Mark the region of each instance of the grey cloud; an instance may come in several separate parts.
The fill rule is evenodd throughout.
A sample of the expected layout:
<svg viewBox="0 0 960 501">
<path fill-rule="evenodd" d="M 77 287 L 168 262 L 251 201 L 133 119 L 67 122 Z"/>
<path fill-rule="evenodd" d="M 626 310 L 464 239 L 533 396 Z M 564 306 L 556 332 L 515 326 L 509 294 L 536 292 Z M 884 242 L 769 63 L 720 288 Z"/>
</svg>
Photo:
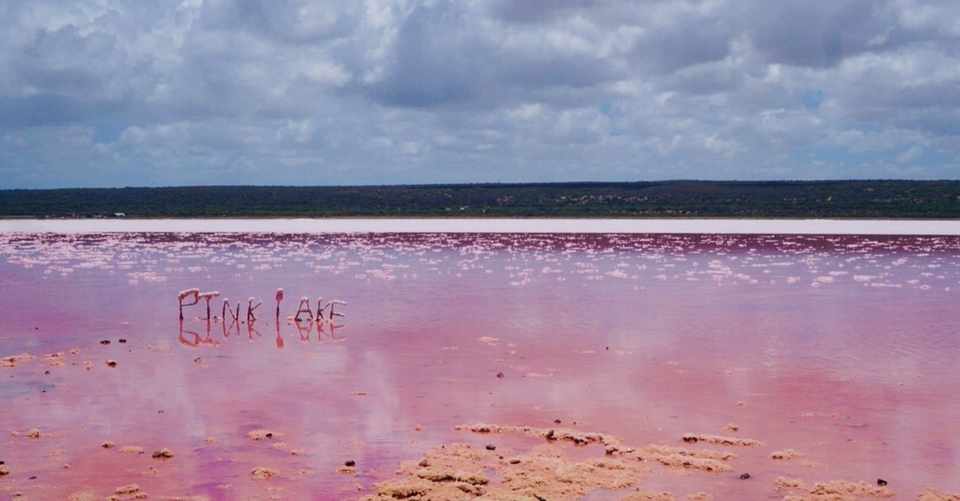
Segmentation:
<svg viewBox="0 0 960 501">
<path fill-rule="evenodd" d="M 477 101 L 476 105 L 485 106 L 488 100 L 513 102 L 532 93 L 542 93 L 558 87 L 585 88 L 616 79 L 624 74 L 612 61 L 587 50 L 564 50 L 544 40 L 546 33 L 512 45 L 499 38 L 500 32 L 483 30 L 475 25 L 474 12 L 452 3 L 443 2 L 432 6 L 418 6 L 402 20 L 388 57 L 384 77 L 369 87 L 375 99 L 392 106 L 428 107 Z"/>
<path fill-rule="evenodd" d="M 890 31 L 896 28 L 896 20 L 886 6 L 887 2 L 880 2 L 873 0 L 843 0 L 835 2 L 817 4 L 800 0 L 787 0 L 776 3 L 761 1 L 751 3 L 747 14 L 751 28 L 748 32 L 755 47 L 772 62 L 817 67 L 832 66 L 847 56 L 871 49 L 880 49 L 891 42 L 887 39 L 895 34 Z"/>
<path fill-rule="evenodd" d="M 498 67 L 496 74 L 506 83 L 528 88 L 545 89 L 556 87 L 586 88 L 627 76 L 624 72 L 609 61 L 591 54 L 564 53 L 550 49 L 529 50 L 512 54 Z"/>
<path fill-rule="evenodd" d="M 688 12 L 681 12 L 666 23 L 655 25 L 638 40 L 635 49 L 634 59 L 642 66 L 649 66 L 660 72 L 669 72 L 695 65 L 721 60 L 728 56 L 736 33 L 730 24 L 731 20 L 713 16 Z"/>
<path fill-rule="evenodd" d="M 121 105 L 115 102 L 103 101 L 86 101 L 54 94 L 40 94 L 23 97 L 0 97 L 0 130 L 52 125 L 61 125 L 72 124 L 110 116 L 120 111 Z"/>
<path fill-rule="evenodd" d="M 660 84 L 662 88 L 694 94 L 712 94 L 731 91 L 742 85 L 745 78 L 737 69 L 731 65 L 720 63 L 718 64 L 703 64 L 685 68 L 665 77 Z"/>
<path fill-rule="evenodd" d="M 865 53 L 882 53 L 912 44 L 931 41 L 955 39 L 957 33 L 950 34 L 942 27 L 907 22 L 913 10 L 925 6 L 939 11 L 940 15 L 955 17 L 960 14 L 956 5 L 921 1 L 919 5 L 891 0 L 841 0 L 827 3 L 792 0 L 773 2 L 756 0 L 742 3 L 739 12 L 745 22 L 743 28 L 757 50 L 765 56 L 769 62 L 812 67 L 831 67 L 848 58 Z"/>
<path fill-rule="evenodd" d="M 567 15 L 592 8 L 616 3 L 603 0 L 496 0 L 490 3 L 490 11 L 495 17 L 508 22 L 525 23 L 533 23 L 542 22 L 558 16 Z"/>
<path fill-rule="evenodd" d="M 289 43 L 304 44 L 322 42 L 347 36 L 356 26 L 362 3 L 350 0 L 327 2 L 315 2 L 304 0 L 214 0 L 203 3 L 198 21 L 206 28 L 229 31 L 244 29 Z"/>
<path fill-rule="evenodd" d="M 487 41 L 473 33 L 467 16 L 453 4 L 444 3 L 440 5 L 417 7 L 403 19 L 390 54 L 384 78 L 372 86 L 373 96 L 387 104 L 401 106 L 423 107 L 466 100 L 475 96 L 483 88 L 490 73 L 490 60 L 483 57 L 490 54 L 492 48 Z"/>
</svg>

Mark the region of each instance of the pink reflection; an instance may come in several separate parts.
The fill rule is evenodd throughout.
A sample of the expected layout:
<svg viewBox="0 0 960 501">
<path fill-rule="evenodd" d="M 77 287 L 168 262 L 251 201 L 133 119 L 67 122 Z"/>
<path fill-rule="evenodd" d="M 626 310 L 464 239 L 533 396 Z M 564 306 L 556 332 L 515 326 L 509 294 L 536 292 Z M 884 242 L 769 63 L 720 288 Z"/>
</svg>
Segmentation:
<svg viewBox="0 0 960 501">
<path fill-rule="evenodd" d="M 620 436 L 630 444 L 676 443 L 685 432 L 724 434 L 727 423 L 737 423 L 740 435 L 766 442 L 764 450 L 737 451 L 736 473 L 749 472 L 756 481 L 740 482 L 736 476 L 657 474 L 646 480 L 651 490 L 670 490 L 680 497 L 702 489 L 720 499 L 770 498 L 772 479 L 781 475 L 813 480 L 885 478 L 901 497 L 914 499 L 923 487 L 960 491 L 960 407 L 955 365 L 959 339 L 960 240 L 946 237 L 882 237 L 441 235 L 294 236 L 165 234 L 116 236 L 0 236 L 0 279 L 22 293 L 0 297 L 0 308 L 9 314 L 0 336 L 4 355 L 30 352 L 36 360 L 0 371 L 9 412 L 0 413 L 2 430 L 43 430 L 37 442 L 10 435 L 0 436 L 0 451 L 13 472 L 0 485 L 39 499 L 57 499 L 88 488 L 104 498 L 120 485 L 137 482 L 151 497 L 205 495 L 217 500 L 277 495 L 295 499 L 342 499 L 391 475 L 397 464 L 443 442 L 487 440 L 454 432 L 453 425 L 477 421 L 550 427 L 554 420 Z M 324 321 L 283 322 L 224 308 L 219 319 L 206 320 L 202 307 L 190 309 L 174 329 L 169 310 L 155 305 L 197 282 L 227 293 L 277 299 L 278 282 L 291 294 L 345 298 L 350 304 L 346 316 L 329 323 L 340 306 L 324 311 Z M 802 452 L 804 464 L 771 462 L 769 451 L 788 447 Z M 266 484 L 249 475 L 256 465 L 276 469 L 282 475 Z M 246 434 L 255 429 L 276 430 L 283 438 L 254 442 Z M 358 477 L 336 473 L 347 459 L 358 461 Z M 165 446 L 176 453 L 171 460 L 155 461 L 149 453 Z M 64 365 L 47 365 L 42 355 L 63 351 Z M 144 455 L 119 452 L 123 445 L 143 446 Z"/>
</svg>

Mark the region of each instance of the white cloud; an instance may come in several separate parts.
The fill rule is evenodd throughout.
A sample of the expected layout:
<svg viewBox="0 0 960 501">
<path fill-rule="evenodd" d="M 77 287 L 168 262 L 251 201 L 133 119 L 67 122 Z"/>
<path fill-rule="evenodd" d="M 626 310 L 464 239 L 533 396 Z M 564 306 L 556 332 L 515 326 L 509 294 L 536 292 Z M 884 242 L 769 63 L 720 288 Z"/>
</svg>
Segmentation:
<svg viewBox="0 0 960 501">
<path fill-rule="evenodd" d="M 234 172 L 239 183 L 302 183 L 304 168 L 333 183 L 681 178 L 880 177 L 903 175 L 937 178 L 960 176 L 960 5 L 946 0 L 840 0 L 827 4 L 797 0 L 656 0 L 643 3 L 607 0 L 474 0 L 346 0 L 329 2 L 204 0 L 118 3 L 87 0 L 10 0 L 0 5 L 6 29 L 0 32 L 0 187 L 87 185 L 221 183 Z"/>
</svg>

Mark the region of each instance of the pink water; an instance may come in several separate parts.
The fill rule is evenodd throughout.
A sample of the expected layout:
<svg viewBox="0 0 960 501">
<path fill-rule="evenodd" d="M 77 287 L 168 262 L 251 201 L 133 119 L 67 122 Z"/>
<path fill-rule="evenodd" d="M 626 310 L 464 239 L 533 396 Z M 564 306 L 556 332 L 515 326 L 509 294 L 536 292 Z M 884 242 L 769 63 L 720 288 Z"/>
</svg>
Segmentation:
<svg viewBox="0 0 960 501">
<path fill-rule="evenodd" d="M 738 451 L 734 472 L 713 475 L 664 472 L 645 479 L 644 486 L 681 495 L 704 490 L 719 499 L 778 499 L 772 480 L 780 475 L 810 480 L 885 480 L 903 499 L 913 499 L 925 487 L 960 492 L 960 237 L 874 237 L 647 235 L 319 235 L 165 234 L 80 235 L 0 234 L 0 356 L 30 353 L 39 358 L 0 370 L 0 431 L 41 430 L 39 440 L 12 433 L 0 437 L 0 458 L 12 472 L 0 480 L 0 493 L 55 500 L 84 489 L 104 498 L 120 485 L 136 482 L 153 497 L 198 495 L 216 499 L 339 499 L 356 497 L 429 448 L 456 440 L 483 444 L 492 440 L 452 430 L 456 424 L 479 422 L 549 426 L 557 418 L 580 429 L 610 433 L 631 444 L 679 444 L 682 433 L 732 434 L 723 427 L 736 422 L 740 436 L 762 440 L 765 447 Z M 188 309 L 182 327 L 177 318 L 177 292 L 195 286 L 234 299 L 261 298 L 256 325 L 200 321 L 201 308 Z M 283 317 L 294 313 L 300 295 L 348 301 L 338 328 L 306 329 L 273 317 L 273 294 L 284 287 Z M 771 462 L 769 452 L 787 447 L 803 453 L 800 461 Z M 251 441 L 245 433 L 262 427 L 283 434 L 270 441 Z M 266 481 L 250 478 L 254 466 L 273 467 L 280 476 Z M 64 351 L 64 366 L 47 365 L 40 356 Z M 357 476 L 336 472 L 346 459 L 357 461 Z M 151 451 L 165 447 L 176 453 L 170 460 L 151 459 Z M 144 455 L 120 453 L 124 444 L 144 447 Z"/>
</svg>

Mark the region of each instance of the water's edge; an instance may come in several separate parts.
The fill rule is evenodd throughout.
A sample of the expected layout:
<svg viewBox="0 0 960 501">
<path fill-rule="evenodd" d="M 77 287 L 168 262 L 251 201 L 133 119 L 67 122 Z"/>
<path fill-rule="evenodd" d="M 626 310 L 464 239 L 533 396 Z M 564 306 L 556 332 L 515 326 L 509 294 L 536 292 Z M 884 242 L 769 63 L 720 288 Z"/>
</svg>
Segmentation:
<svg viewBox="0 0 960 501">
<path fill-rule="evenodd" d="M 623 233 L 680 234 L 699 233 L 722 234 L 804 234 L 839 235 L 960 235 L 960 220 L 903 220 L 745 219 L 565 219 L 543 218 L 538 219 L 412 218 L 331 218 L 327 219 L 134 219 L 54 220 L 34 219 L 0 220 L 0 233 L 73 233 L 187 232 L 192 233 L 225 232 L 244 232 L 286 234 L 303 233 Z"/>
</svg>

